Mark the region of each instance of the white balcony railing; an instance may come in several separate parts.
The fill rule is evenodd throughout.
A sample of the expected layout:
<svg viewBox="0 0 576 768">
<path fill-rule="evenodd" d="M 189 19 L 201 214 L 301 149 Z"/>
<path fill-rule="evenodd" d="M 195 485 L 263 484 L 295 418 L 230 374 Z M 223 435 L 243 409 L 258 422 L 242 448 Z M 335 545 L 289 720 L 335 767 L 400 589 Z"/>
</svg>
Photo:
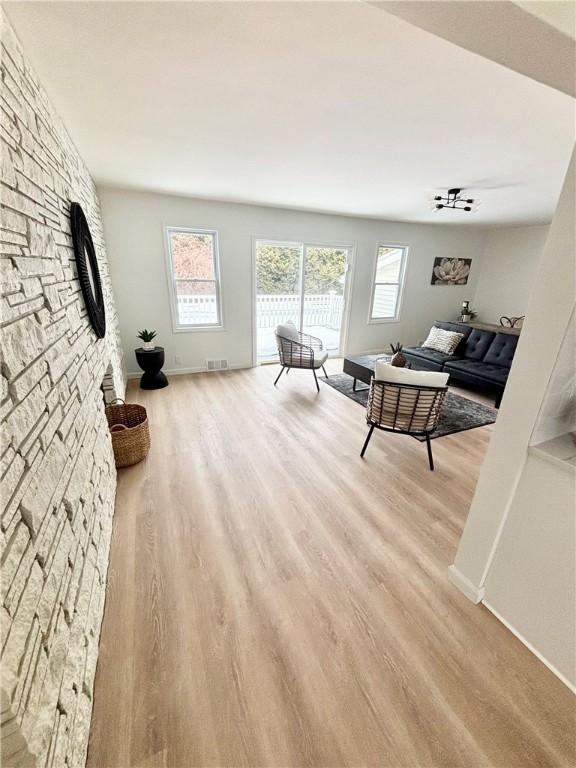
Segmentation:
<svg viewBox="0 0 576 768">
<path fill-rule="evenodd" d="M 323 327 L 335 330 L 340 330 L 344 302 L 343 296 L 332 293 L 315 295 L 306 295 L 304 299 L 304 308 L 303 327 Z M 257 328 L 275 328 L 280 323 L 290 320 L 299 325 L 300 299 L 299 294 L 289 295 L 272 295 L 265 294 L 257 296 Z M 212 322 L 216 316 L 216 298 L 212 295 L 189 295 L 177 296 L 179 322 L 183 324 L 200 324 Z"/>
<path fill-rule="evenodd" d="M 291 320 L 298 325 L 300 320 L 300 312 L 301 300 L 299 295 L 257 295 L 257 328 L 274 328 L 279 323 Z M 304 296 L 304 306 L 303 327 L 321 326 L 338 330 L 341 324 L 343 307 L 343 296 L 333 293 L 316 295 L 312 294 Z"/>
</svg>

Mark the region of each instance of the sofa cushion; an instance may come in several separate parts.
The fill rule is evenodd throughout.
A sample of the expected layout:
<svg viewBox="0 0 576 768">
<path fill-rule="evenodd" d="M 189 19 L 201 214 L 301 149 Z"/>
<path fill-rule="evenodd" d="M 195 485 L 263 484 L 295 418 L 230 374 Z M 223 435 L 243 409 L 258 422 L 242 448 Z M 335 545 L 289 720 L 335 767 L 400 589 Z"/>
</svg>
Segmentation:
<svg viewBox="0 0 576 768">
<path fill-rule="evenodd" d="M 491 364 L 484 361 L 466 360 L 458 360 L 446 363 L 445 370 L 457 378 L 461 378 L 470 383 L 474 383 L 476 379 L 480 383 L 485 382 L 501 386 L 505 386 L 510 369 L 503 366 Z"/>
<path fill-rule="evenodd" d="M 519 337 L 513 334 L 497 333 L 486 353 L 483 362 L 506 367 L 508 370 L 512 363 Z"/>
<path fill-rule="evenodd" d="M 411 363 L 413 367 L 419 368 L 423 367 L 430 370 L 442 370 L 444 363 L 455 359 L 454 355 L 449 355 L 432 349 L 421 347 L 404 347 L 403 352 Z"/>
<path fill-rule="evenodd" d="M 483 360 L 491 345 L 496 334 L 493 332 L 474 328 L 465 340 L 462 355 L 465 359 L 478 360 Z"/>
<path fill-rule="evenodd" d="M 430 330 L 428 336 L 421 346 L 431 349 L 450 355 L 452 355 L 460 343 L 464 338 L 463 334 L 458 332 L 450 331 L 433 326 Z"/>
</svg>

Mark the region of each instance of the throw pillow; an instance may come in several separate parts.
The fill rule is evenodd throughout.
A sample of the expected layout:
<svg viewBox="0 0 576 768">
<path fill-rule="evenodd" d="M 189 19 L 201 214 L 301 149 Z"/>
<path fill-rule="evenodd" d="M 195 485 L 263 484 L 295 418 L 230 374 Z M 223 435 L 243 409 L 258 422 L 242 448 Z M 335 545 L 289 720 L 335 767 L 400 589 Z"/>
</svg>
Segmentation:
<svg viewBox="0 0 576 768">
<path fill-rule="evenodd" d="M 287 322 L 282 324 L 279 324 L 275 330 L 275 334 L 282 337 L 297 342 L 299 339 L 297 329 L 291 320 Z"/>
<path fill-rule="evenodd" d="M 456 332 L 449 331 L 433 326 L 422 346 L 428 348 L 450 355 L 454 353 L 464 334 Z"/>
</svg>

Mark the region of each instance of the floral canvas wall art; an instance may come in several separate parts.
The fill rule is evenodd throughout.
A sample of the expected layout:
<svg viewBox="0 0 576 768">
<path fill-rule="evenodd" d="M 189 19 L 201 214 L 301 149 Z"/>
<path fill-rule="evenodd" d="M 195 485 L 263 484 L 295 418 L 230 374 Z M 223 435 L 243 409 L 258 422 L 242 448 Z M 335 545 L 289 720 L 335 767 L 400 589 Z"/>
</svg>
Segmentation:
<svg viewBox="0 0 576 768">
<path fill-rule="evenodd" d="M 467 285 L 470 268 L 472 259 L 446 258 L 435 258 L 431 282 L 432 285 Z"/>
</svg>

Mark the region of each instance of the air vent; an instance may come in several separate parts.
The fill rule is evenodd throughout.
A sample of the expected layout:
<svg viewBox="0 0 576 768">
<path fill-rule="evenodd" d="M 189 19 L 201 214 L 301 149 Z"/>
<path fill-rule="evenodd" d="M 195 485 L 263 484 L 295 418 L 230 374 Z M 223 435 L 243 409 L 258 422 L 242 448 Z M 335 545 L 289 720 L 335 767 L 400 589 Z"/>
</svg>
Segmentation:
<svg viewBox="0 0 576 768">
<path fill-rule="evenodd" d="M 229 364 L 227 359 L 206 359 L 206 370 L 211 371 L 224 370 L 229 368 Z"/>
</svg>

